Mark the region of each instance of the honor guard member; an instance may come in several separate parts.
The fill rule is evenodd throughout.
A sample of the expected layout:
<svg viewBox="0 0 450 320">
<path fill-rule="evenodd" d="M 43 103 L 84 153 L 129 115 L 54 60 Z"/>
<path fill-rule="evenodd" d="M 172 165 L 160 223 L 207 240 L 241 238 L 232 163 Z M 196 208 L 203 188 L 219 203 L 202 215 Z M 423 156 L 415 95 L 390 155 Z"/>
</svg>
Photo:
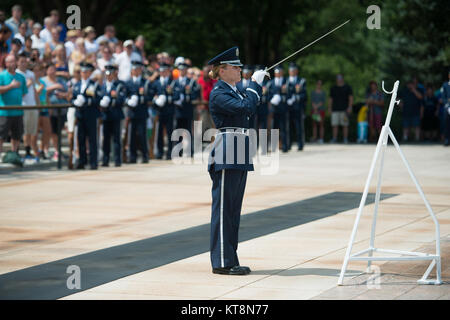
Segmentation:
<svg viewBox="0 0 450 320">
<path fill-rule="evenodd" d="M 157 146 L 158 150 L 156 159 L 162 159 L 164 151 L 164 127 L 166 130 L 168 141 L 168 148 L 166 157 L 167 161 L 171 159 L 172 145 L 171 137 L 173 131 L 175 107 L 174 102 L 180 99 L 179 89 L 175 80 L 171 76 L 171 71 L 168 64 L 161 64 L 159 69 L 160 73 L 159 79 L 155 80 L 154 85 L 155 94 L 154 103 L 157 107 L 158 113 L 159 114 Z"/>
<path fill-rule="evenodd" d="M 97 132 L 97 121 L 101 116 L 99 109 L 99 103 L 102 96 L 101 86 L 90 78 L 91 74 L 94 69 L 94 65 L 86 62 L 80 62 L 81 80 L 74 85 L 73 92 L 72 104 L 77 107 L 76 113 L 77 125 L 77 134 L 79 153 L 80 158 L 76 169 L 84 169 L 87 162 L 86 139 L 88 139 L 89 147 L 89 155 L 90 169 L 96 170 L 98 166 Z"/>
<path fill-rule="evenodd" d="M 295 129 L 297 143 L 299 151 L 302 151 L 304 146 L 304 139 L 303 135 L 304 131 L 304 114 L 307 98 L 306 83 L 306 79 L 302 78 L 298 76 L 298 66 L 292 62 L 289 65 L 288 92 L 288 97 L 287 101 L 289 112 L 288 149 L 291 148 L 294 129 Z"/>
<path fill-rule="evenodd" d="M 273 114 L 273 129 L 279 129 L 280 136 L 282 145 L 282 152 L 288 152 L 287 127 L 288 119 L 287 96 L 287 87 L 286 80 L 283 76 L 283 69 L 279 66 L 274 67 L 274 79 L 271 81 L 269 94 L 271 107 Z"/>
<path fill-rule="evenodd" d="M 256 113 L 257 106 L 259 102 L 262 91 L 261 85 L 267 72 L 261 70 L 255 72 L 249 85 L 245 92 L 239 92 L 235 84 L 241 80 L 239 53 L 238 47 L 233 47 L 220 54 L 207 63 L 213 66 L 209 77 L 219 80 L 215 85 L 210 95 L 209 103 L 211 115 L 218 132 L 214 141 L 214 146 L 210 156 L 208 169 L 212 182 L 212 202 L 211 235 L 210 245 L 212 269 L 213 273 L 232 275 L 244 275 L 250 273 L 250 268 L 241 266 L 237 257 L 238 237 L 241 209 L 247 177 L 247 171 L 253 171 L 253 165 L 251 161 L 248 143 L 245 143 L 245 150 L 236 147 L 236 140 L 240 140 L 239 135 L 244 135 L 245 140 L 249 125 L 249 117 Z"/>
<path fill-rule="evenodd" d="M 105 69 L 106 80 L 102 86 L 102 90 L 103 96 L 99 103 L 103 121 L 103 161 L 102 166 L 109 166 L 109 161 L 111 145 L 111 138 L 113 138 L 114 148 L 114 159 L 116 167 L 121 166 L 121 120 L 124 119 L 124 114 L 122 109 L 127 95 L 125 83 L 117 79 L 118 71 L 118 66 L 114 64 L 106 64 Z"/>
<path fill-rule="evenodd" d="M 149 154 L 147 144 L 147 126 L 148 110 L 147 103 L 151 100 L 149 88 L 151 84 L 149 80 L 145 80 L 142 76 L 142 69 L 143 65 L 141 61 L 132 60 L 131 79 L 126 82 L 127 90 L 127 96 L 126 103 L 129 107 L 128 112 L 128 116 L 130 120 L 129 157 L 129 163 L 137 163 L 137 150 L 139 145 L 142 156 L 142 163 L 149 163 Z"/>
<path fill-rule="evenodd" d="M 192 131 L 192 126 L 194 115 L 194 107 L 193 102 L 199 98 L 200 94 L 200 88 L 194 78 L 188 78 L 187 73 L 188 65 L 183 62 L 178 65 L 178 69 L 180 73 L 179 77 L 176 81 L 176 87 L 179 88 L 180 98 L 175 103 L 176 107 L 175 107 L 176 129 L 184 129 L 188 130 L 190 139 L 188 139 L 189 145 L 191 152 L 191 158 L 193 155 L 193 144 L 190 142 L 193 140 Z"/>
<path fill-rule="evenodd" d="M 239 91 L 243 92 L 247 91 L 245 90 L 249 87 L 251 80 L 252 82 L 251 77 L 253 73 L 253 68 L 249 65 L 244 65 L 242 68 L 242 80 L 236 84 L 237 87 Z M 251 116 L 250 115 L 249 124 L 249 128 L 255 128 L 256 130 L 256 114 L 255 114 Z"/>
<path fill-rule="evenodd" d="M 267 129 L 268 127 L 268 119 L 269 109 L 268 111 L 269 98 L 268 100 L 269 94 L 270 86 L 272 82 L 268 79 L 264 79 L 262 86 L 262 93 L 261 97 L 260 104 L 257 110 L 256 123 L 256 129 Z M 265 68 L 262 66 L 257 66 L 256 70 L 261 70 Z"/>
</svg>

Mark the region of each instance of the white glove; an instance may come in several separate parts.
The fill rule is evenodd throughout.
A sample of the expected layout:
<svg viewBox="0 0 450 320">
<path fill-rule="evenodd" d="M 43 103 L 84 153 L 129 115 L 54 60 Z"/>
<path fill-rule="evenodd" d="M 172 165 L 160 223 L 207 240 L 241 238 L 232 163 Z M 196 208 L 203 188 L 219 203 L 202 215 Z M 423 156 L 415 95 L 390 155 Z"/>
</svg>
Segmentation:
<svg viewBox="0 0 450 320">
<path fill-rule="evenodd" d="M 449 116 L 450 114 L 450 107 L 448 107 L 447 109 Z"/>
<path fill-rule="evenodd" d="M 290 106 L 292 106 L 294 104 L 295 100 L 295 96 L 292 96 L 291 98 L 287 100 L 287 104 Z"/>
<path fill-rule="evenodd" d="M 266 75 L 267 76 L 270 78 L 270 74 L 266 71 L 262 70 L 258 70 L 253 73 L 252 78 L 254 81 L 258 83 L 258 85 L 262 86 L 263 81 Z"/>
<path fill-rule="evenodd" d="M 132 107 L 136 107 L 138 103 L 138 96 L 136 95 L 132 95 L 128 100 L 127 102 L 128 106 Z"/>
<path fill-rule="evenodd" d="M 281 96 L 279 94 L 275 94 L 270 101 L 272 105 L 273 105 L 277 106 L 281 101 Z"/>
<path fill-rule="evenodd" d="M 165 104 L 167 100 L 167 97 L 164 95 L 159 95 L 157 99 L 155 101 L 156 105 L 160 107 L 163 107 Z"/>
<path fill-rule="evenodd" d="M 74 103 L 74 105 L 78 107 L 82 107 L 84 104 L 86 100 L 84 96 L 80 94 L 78 94 L 76 98 L 73 103 Z"/>
<path fill-rule="evenodd" d="M 100 106 L 104 108 L 108 107 L 111 101 L 111 98 L 108 96 L 103 96 L 103 97 L 100 102 Z"/>
<path fill-rule="evenodd" d="M 182 94 L 180 94 L 180 99 L 174 102 L 174 104 L 176 104 L 178 106 L 182 106 L 182 103 L 184 99 L 184 95 Z"/>
</svg>

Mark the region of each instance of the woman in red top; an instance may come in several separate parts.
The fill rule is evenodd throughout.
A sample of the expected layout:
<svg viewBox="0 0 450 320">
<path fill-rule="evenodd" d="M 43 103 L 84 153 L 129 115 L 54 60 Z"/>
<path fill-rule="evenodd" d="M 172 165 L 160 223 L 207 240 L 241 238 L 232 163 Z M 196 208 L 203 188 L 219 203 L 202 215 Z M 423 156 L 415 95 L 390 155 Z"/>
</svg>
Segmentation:
<svg viewBox="0 0 450 320">
<path fill-rule="evenodd" d="M 201 96 L 202 100 L 200 105 L 198 107 L 199 117 L 202 122 L 202 135 L 207 129 L 214 128 L 214 124 L 210 115 L 208 103 L 210 94 L 217 80 L 211 79 L 208 75 L 212 67 L 207 65 L 203 67 L 202 76 L 197 80 L 201 88 Z"/>
</svg>

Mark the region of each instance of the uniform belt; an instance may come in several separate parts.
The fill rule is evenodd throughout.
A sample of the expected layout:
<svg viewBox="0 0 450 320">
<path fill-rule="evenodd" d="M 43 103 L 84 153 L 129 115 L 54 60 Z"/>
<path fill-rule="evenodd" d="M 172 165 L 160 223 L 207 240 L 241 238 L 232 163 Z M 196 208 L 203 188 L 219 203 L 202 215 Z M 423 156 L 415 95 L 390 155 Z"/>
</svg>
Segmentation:
<svg viewBox="0 0 450 320">
<path fill-rule="evenodd" d="M 243 134 L 248 135 L 249 133 L 249 128 L 233 127 L 223 127 L 216 129 L 220 132 L 217 134 L 227 134 L 225 133 L 232 134 Z"/>
</svg>

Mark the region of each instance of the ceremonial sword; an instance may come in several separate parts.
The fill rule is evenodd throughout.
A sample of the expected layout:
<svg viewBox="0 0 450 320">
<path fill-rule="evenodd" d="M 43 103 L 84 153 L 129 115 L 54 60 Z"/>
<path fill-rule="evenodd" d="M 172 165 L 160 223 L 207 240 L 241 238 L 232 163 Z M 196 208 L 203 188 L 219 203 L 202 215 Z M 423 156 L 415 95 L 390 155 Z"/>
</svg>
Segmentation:
<svg viewBox="0 0 450 320">
<path fill-rule="evenodd" d="M 331 33 L 340 28 L 344 25 L 348 23 L 351 19 L 349 19 L 335 28 L 318 38 L 305 46 L 287 57 L 271 66 L 271 67 L 265 69 L 266 72 L 270 70 L 279 64 L 280 64 L 288 59 L 302 51 L 316 42 L 320 40 Z"/>
</svg>

